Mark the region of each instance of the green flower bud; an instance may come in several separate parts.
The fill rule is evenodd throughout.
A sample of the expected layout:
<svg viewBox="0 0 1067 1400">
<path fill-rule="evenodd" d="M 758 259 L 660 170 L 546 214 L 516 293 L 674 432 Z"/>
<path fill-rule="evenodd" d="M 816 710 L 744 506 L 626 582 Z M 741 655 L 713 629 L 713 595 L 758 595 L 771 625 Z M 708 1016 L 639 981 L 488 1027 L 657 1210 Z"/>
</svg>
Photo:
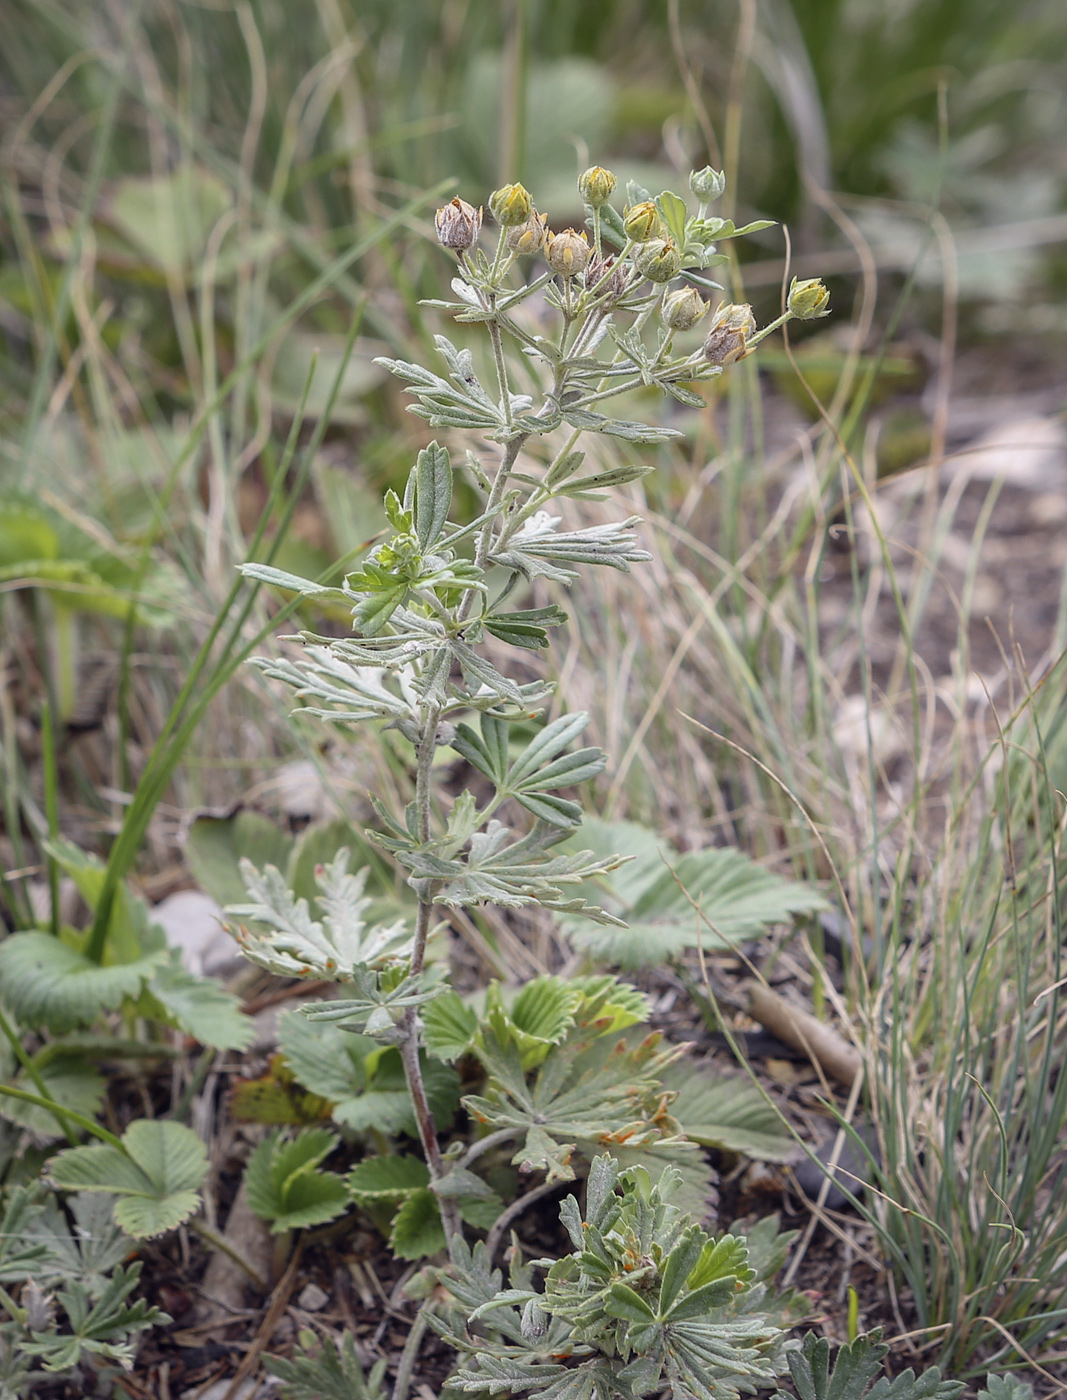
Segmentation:
<svg viewBox="0 0 1067 1400">
<path fill-rule="evenodd" d="M 687 331 L 696 325 L 708 309 L 707 304 L 695 288 L 687 287 L 668 294 L 664 301 L 661 311 L 662 321 L 671 331 Z"/>
<path fill-rule="evenodd" d="M 726 183 L 726 178 L 723 172 L 715 171 L 711 166 L 706 166 L 702 170 L 690 172 L 689 181 L 690 189 L 697 198 L 705 203 L 711 202 L 719 198 L 723 194 Z"/>
<path fill-rule="evenodd" d="M 617 185 L 617 177 L 611 172 L 599 166 L 594 166 L 584 172 L 578 179 L 578 188 L 583 200 L 594 208 L 598 208 L 607 202 Z"/>
<path fill-rule="evenodd" d="M 680 271 L 682 257 L 672 238 L 651 240 L 643 245 L 636 255 L 635 264 L 640 273 L 654 283 L 667 283 Z"/>
<path fill-rule="evenodd" d="M 539 214 L 536 210 L 532 210 L 527 220 L 521 224 L 509 227 L 504 240 L 508 249 L 520 254 L 530 254 L 539 250 L 545 244 L 547 225 L 547 215 Z"/>
<path fill-rule="evenodd" d="M 829 292 L 821 280 L 816 278 L 799 281 L 794 277 L 791 283 L 786 303 L 787 309 L 795 318 L 803 320 L 820 318 L 829 314 Z"/>
<path fill-rule="evenodd" d="M 750 305 L 723 303 L 716 309 L 710 330 L 703 347 L 705 357 L 714 365 L 726 366 L 743 357 L 746 352 L 746 337 L 756 331 L 757 324 Z"/>
<path fill-rule="evenodd" d="M 449 204 L 439 209 L 435 216 L 435 226 L 438 239 L 443 246 L 458 252 L 463 252 L 476 244 L 482 221 L 482 210 L 475 208 L 456 196 Z"/>
<path fill-rule="evenodd" d="M 630 207 L 624 212 L 623 222 L 626 235 L 635 242 L 644 243 L 654 239 L 664 239 L 667 235 L 667 229 L 653 201 L 646 201 Z"/>
<path fill-rule="evenodd" d="M 555 272 L 568 278 L 584 271 L 590 260 L 591 250 L 585 234 L 576 232 L 573 228 L 569 228 L 560 233 L 549 236 L 545 255 L 550 268 Z"/>
<path fill-rule="evenodd" d="M 489 201 L 490 211 L 497 222 L 506 227 L 514 227 L 525 223 L 533 209 L 532 200 L 527 190 L 520 183 L 514 183 L 502 187 L 491 194 Z"/>
</svg>

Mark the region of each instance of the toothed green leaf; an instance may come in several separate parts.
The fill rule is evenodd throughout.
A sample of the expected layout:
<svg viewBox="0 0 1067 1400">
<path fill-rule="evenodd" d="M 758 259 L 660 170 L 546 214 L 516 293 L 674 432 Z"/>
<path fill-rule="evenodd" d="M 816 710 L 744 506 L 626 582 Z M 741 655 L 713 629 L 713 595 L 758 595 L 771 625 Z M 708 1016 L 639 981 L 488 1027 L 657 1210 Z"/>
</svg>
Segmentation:
<svg viewBox="0 0 1067 1400">
<path fill-rule="evenodd" d="M 320 1164 L 337 1146 L 340 1138 L 324 1129 L 308 1129 L 289 1141 L 274 1132 L 257 1146 L 247 1164 L 244 1179 L 249 1205 L 253 1212 L 270 1223 L 272 1233 L 323 1223 L 337 1217 L 347 1208 L 349 1197 L 342 1178 L 336 1174 L 318 1169 Z"/>
<path fill-rule="evenodd" d="M 117 1196 L 113 1213 L 117 1224 L 134 1237 L 153 1237 L 173 1228 L 193 1214 L 200 1204 L 199 1190 L 207 1174 L 208 1162 L 206 1149 L 196 1134 L 182 1124 L 165 1120 L 140 1119 L 131 1124 L 122 1138 L 123 1149 L 104 1144 L 67 1149 L 50 1160 L 46 1169 L 51 1182 L 65 1190 L 102 1191 Z"/>
<path fill-rule="evenodd" d="M 144 984 L 168 957 L 165 947 L 126 963 L 99 965 L 51 934 L 33 931 L 11 935 L 0 944 L 0 980 L 6 1005 L 19 1022 L 28 1027 L 45 1026 L 59 1033 L 95 1022 L 104 1010 L 116 1009 L 125 997 L 138 997 Z"/>
</svg>

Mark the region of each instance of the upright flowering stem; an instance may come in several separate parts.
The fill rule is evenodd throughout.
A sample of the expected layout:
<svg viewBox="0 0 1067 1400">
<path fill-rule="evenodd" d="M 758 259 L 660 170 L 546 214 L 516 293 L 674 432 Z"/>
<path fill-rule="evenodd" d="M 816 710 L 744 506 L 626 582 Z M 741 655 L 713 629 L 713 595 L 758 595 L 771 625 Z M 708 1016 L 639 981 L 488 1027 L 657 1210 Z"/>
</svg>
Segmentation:
<svg viewBox="0 0 1067 1400">
<path fill-rule="evenodd" d="M 623 213 L 608 205 L 616 176 L 595 166 L 579 180 L 594 236 L 569 228 L 553 233 L 521 184 L 504 185 L 487 202 L 500 231 L 494 253 L 479 247 L 483 211 L 456 197 L 435 218 L 438 239 L 458 260 L 457 303 L 442 303 L 462 322 L 486 326 L 498 392 L 480 381 L 473 352 L 437 336 L 448 377 L 409 362 L 382 360 L 419 401 L 412 407 L 435 428 L 473 433 L 497 455 L 495 468 L 470 458 L 484 504 L 472 521 L 453 522 L 455 471 L 448 449 L 437 440 L 422 448 L 402 490 L 389 490 L 384 503 L 391 530 L 346 577 L 341 595 L 352 607 L 354 637 L 340 640 L 309 636 L 309 661 L 262 662 L 265 671 L 326 707 L 315 712 L 348 724 L 369 719 L 399 730 L 415 749 L 415 801 L 405 813 L 388 813 L 378 838 L 406 872 L 419 901 L 412 936 L 403 924 L 366 927 L 362 877 L 344 873 L 344 852 L 331 869 L 318 923 L 303 900 L 283 899 L 264 877 L 248 884 L 258 903 L 234 909 L 271 933 L 241 931 L 245 954 L 282 976 L 320 974 L 348 984 L 353 998 L 326 1016 L 399 1048 L 419 1139 L 450 1247 L 461 1237 L 460 1205 L 477 1152 L 469 1150 L 460 1174 L 452 1152 L 442 1153 L 419 1052 L 425 1026 L 429 1053 L 463 1055 L 476 1043 L 446 1029 L 450 1012 L 433 1006 L 443 979 L 426 977 L 426 947 L 438 909 L 496 903 L 611 916 L 575 897 L 575 891 L 620 862 L 562 844 L 581 823 L 581 805 L 569 794 L 602 771 L 607 757 L 594 748 L 571 748 L 589 716 L 564 714 L 541 728 L 515 758 L 514 722 L 534 718 L 551 699 L 551 684 L 506 676 L 496 644 L 538 651 L 568 615 L 558 605 L 509 607 L 508 598 L 535 579 L 567 584 L 581 565 L 622 569 L 651 557 L 638 545 L 635 517 L 571 530 L 544 508 L 559 497 L 604 499 L 596 492 L 637 480 L 652 468 L 626 462 L 584 470 L 575 443 L 587 431 L 647 444 L 678 435 L 669 427 L 594 413 L 589 407 L 646 385 L 699 408 L 694 386 L 714 379 L 763 337 L 748 305 L 716 307 L 704 346 L 673 354 L 674 336 L 689 334 L 709 308 L 689 282 L 711 264 L 723 222 L 692 217 L 677 195 L 635 193 Z M 433 804 L 435 755 L 450 746 L 488 780 L 491 791 L 463 793 L 444 822 Z M 784 319 L 826 315 L 826 290 L 806 280 L 791 286 Z M 529 357 L 528 379 L 543 375 L 538 409 L 510 394 L 508 349 Z M 264 565 L 248 564 L 246 574 L 288 590 L 322 595 L 323 588 Z M 721 176 L 699 171 L 692 190 L 703 204 L 721 193 Z M 538 254 L 548 266 L 517 286 L 517 271 Z M 556 450 L 527 450 L 531 440 L 557 433 Z M 523 320 L 514 310 L 539 297 L 538 316 Z M 654 337 L 648 324 L 658 311 L 663 325 Z M 622 250 L 604 258 L 608 240 Z"/>
</svg>

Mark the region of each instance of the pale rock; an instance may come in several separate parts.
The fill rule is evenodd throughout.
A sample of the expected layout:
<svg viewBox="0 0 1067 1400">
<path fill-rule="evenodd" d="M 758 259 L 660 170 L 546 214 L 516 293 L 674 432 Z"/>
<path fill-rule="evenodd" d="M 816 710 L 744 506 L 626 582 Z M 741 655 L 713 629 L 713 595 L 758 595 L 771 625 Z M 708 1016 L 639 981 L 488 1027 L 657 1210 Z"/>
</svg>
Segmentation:
<svg viewBox="0 0 1067 1400">
<path fill-rule="evenodd" d="M 943 474 L 950 479 L 962 476 L 969 480 L 991 481 L 1002 477 L 1009 485 L 1036 492 L 1048 493 L 1067 489 L 1067 426 L 1054 417 L 1016 417 L 998 424 L 966 447 L 958 449 L 947 458 L 942 468 Z"/>
<path fill-rule="evenodd" d="M 300 1293 L 297 1300 L 297 1306 L 307 1312 L 317 1312 L 326 1307 L 329 1302 L 329 1295 L 318 1285 L 312 1282 L 307 1284 Z"/>
<path fill-rule="evenodd" d="M 164 929 L 169 946 L 181 948 L 184 963 L 188 970 L 198 975 L 224 976 L 242 964 L 237 944 L 223 928 L 223 911 L 213 898 L 200 890 L 181 890 L 170 895 L 151 910 L 152 920 Z"/>
<path fill-rule="evenodd" d="M 330 814 L 332 805 L 318 769 L 313 762 L 306 760 L 296 760 L 283 765 L 276 770 L 269 782 L 281 810 L 292 820 L 321 820 Z"/>
<path fill-rule="evenodd" d="M 200 1387 L 194 1387 L 182 1393 L 180 1400 L 225 1400 L 229 1393 L 233 1377 L 224 1377 L 210 1386 L 205 1390 Z M 241 1383 L 234 1394 L 233 1400 L 255 1400 L 270 1393 L 264 1386 L 260 1379 L 251 1378 Z"/>
</svg>

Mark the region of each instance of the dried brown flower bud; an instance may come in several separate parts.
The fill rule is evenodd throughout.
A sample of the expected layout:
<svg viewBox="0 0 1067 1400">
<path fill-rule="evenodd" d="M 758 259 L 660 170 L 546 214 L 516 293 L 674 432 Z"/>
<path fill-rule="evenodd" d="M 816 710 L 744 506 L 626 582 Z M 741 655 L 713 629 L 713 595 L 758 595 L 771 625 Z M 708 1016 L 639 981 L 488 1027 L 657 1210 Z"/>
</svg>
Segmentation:
<svg viewBox="0 0 1067 1400">
<path fill-rule="evenodd" d="M 591 249 L 585 234 L 576 232 L 573 228 L 569 228 L 560 233 L 549 236 L 546 251 L 546 258 L 552 270 L 568 278 L 585 271 L 591 256 Z"/>
<path fill-rule="evenodd" d="M 457 196 L 448 204 L 439 209 L 435 216 L 435 226 L 438 239 L 443 246 L 458 252 L 466 251 L 476 243 L 482 222 L 482 210 L 475 208 Z"/>
<path fill-rule="evenodd" d="M 612 303 L 622 297 L 631 285 L 632 275 L 629 266 L 625 264 L 620 265 L 613 255 L 602 258 L 593 258 L 589 263 L 583 275 L 583 283 L 587 290 L 598 290 L 597 295 Z"/>
<path fill-rule="evenodd" d="M 743 357 L 746 352 L 746 338 L 756 331 L 757 325 L 750 304 L 723 303 L 716 309 L 709 332 L 703 347 L 705 357 L 714 365 L 726 366 Z"/>
</svg>

